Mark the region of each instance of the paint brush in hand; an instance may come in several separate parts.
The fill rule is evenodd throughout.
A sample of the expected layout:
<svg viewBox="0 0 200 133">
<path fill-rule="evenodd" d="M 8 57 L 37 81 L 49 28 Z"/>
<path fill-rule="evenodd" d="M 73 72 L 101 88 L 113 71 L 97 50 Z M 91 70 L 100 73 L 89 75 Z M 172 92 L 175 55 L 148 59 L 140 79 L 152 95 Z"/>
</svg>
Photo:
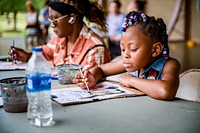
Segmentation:
<svg viewBox="0 0 200 133">
<path fill-rule="evenodd" d="M 11 47 L 12 57 L 12 66 L 14 63 L 14 49 L 13 51 L 14 47 L 14 43 L 15 43 L 13 39 L 13 46 Z"/>
<path fill-rule="evenodd" d="M 92 94 L 91 93 L 91 92 L 86 81 L 81 69 L 80 67 L 79 69 L 80 71 L 83 78 L 84 78 L 84 82 L 86 86 L 88 93 Z"/>
</svg>

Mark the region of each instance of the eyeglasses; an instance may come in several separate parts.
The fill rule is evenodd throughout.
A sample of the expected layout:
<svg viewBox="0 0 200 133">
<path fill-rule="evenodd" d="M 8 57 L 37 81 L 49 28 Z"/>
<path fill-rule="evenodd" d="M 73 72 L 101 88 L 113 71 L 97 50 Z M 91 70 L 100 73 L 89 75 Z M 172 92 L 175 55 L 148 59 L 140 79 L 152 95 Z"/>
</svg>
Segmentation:
<svg viewBox="0 0 200 133">
<path fill-rule="evenodd" d="M 66 15 L 62 16 L 58 18 L 53 20 L 49 18 L 48 18 L 50 22 L 54 24 L 54 26 L 57 22 L 57 21 L 62 19 L 68 16 L 69 15 Z"/>
</svg>

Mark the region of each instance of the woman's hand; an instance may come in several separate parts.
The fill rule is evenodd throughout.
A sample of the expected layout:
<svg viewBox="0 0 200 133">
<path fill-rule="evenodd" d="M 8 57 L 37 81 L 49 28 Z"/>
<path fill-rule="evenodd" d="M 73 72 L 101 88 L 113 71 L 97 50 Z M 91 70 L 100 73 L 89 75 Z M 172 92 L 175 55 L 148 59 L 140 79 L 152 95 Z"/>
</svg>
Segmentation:
<svg viewBox="0 0 200 133">
<path fill-rule="evenodd" d="M 78 86 L 84 89 L 86 89 L 87 88 L 85 82 L 86 82 L 89 88 L 93 87 L 96 83 L 96 81 L 94 75 L 91 73 L 89 72 L 91 71 L 85 70 L 86 71 L 82 70 L 83 74 L 83 75 L 80 73 L 76 75 L 73 81 L 73 83 L 77 84 Z"/>
<path fill-rule="evenodd" d="M 31 53 L 28 53 L 22 49 L 14 47 L 11 47 L 8 53 L 12 58 L 13 56 L 13 59 L 18 61 L 27 62 L 29 59 L 31 55 Z"/>
</svg>

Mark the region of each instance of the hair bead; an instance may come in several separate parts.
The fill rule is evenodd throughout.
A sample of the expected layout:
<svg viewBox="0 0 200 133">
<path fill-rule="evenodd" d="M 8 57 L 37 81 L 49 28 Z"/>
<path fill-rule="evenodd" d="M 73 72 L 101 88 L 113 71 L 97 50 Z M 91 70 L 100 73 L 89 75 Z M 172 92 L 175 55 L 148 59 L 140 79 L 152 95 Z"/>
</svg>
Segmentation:
<svg viewBox="0 0 200 133">
<path fill-rule="evenodd" d="M 147 20 L 147 19 L 144 13 L 141 13 L 142 19 L 143 17 L 143 19 L 144 24 Z"/>
</svg>

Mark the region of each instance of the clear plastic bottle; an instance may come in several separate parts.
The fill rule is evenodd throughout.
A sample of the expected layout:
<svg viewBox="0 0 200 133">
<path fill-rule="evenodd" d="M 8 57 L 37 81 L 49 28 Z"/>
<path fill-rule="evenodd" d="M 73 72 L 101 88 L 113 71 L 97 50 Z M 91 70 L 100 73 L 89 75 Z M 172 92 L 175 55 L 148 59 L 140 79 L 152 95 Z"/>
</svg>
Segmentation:
<svg viewBox="0 0 200 133">
<path fill-rule="evenodd" d="M 32 49 L 32 55 L 28 62 L 28 64 L 26 70 L 26 76 L 27 82 L 26 87 L 28 99 L 28 105 L 27 116 L 31 125 L 42 127 L 40 126 L 51 126 L 53 123 L 53 113 L 51 99 L 51 68 L 48 62 L 45 58 L 42 53 L 42 48 L 38 47 Z"/>
</svg>

